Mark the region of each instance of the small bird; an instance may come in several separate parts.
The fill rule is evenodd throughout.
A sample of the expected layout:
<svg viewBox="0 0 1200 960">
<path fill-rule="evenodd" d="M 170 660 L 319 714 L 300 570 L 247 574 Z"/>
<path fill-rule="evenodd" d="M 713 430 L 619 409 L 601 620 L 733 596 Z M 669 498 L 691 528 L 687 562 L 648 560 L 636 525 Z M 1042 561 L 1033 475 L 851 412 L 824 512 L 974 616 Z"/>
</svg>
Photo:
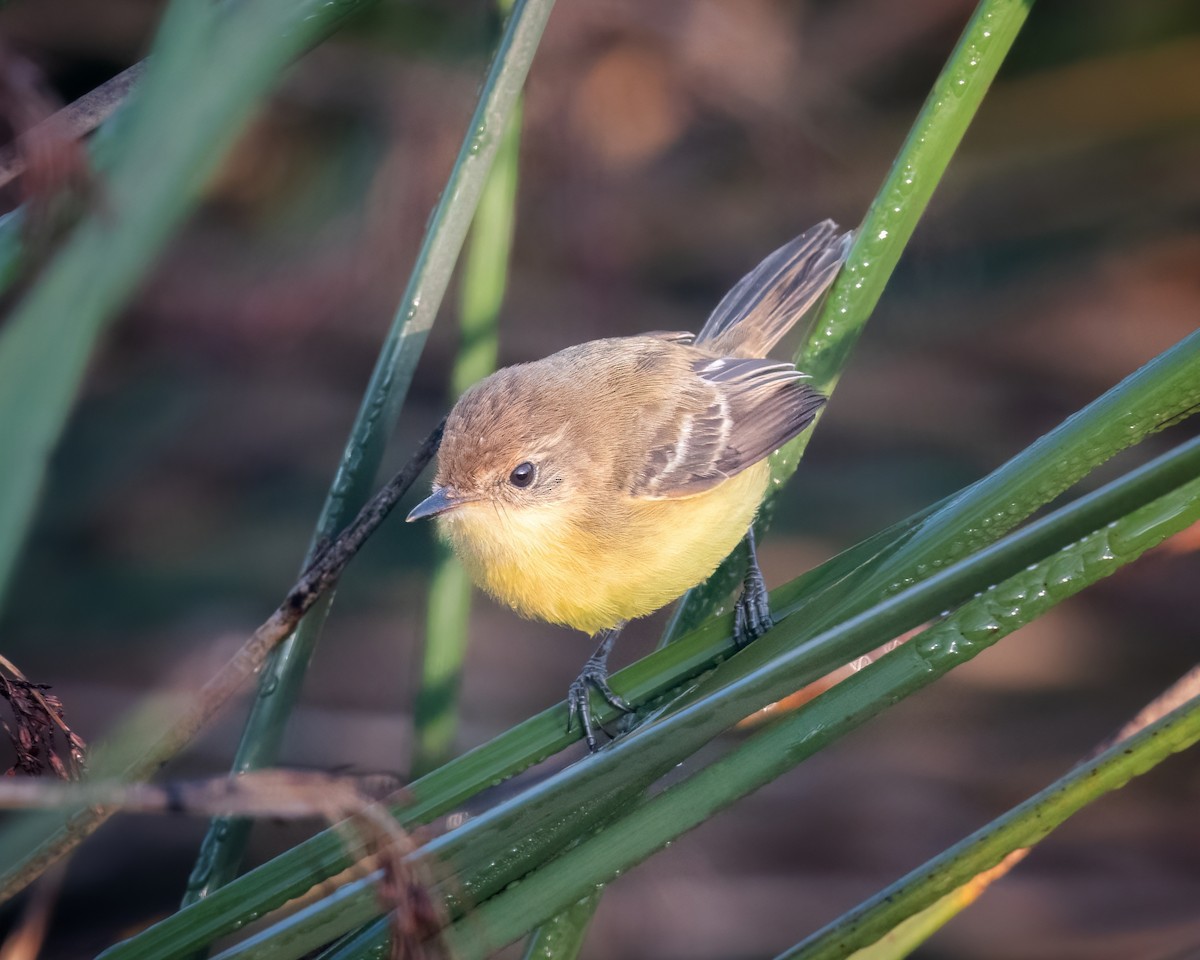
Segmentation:
<svg viewBox="0 0 1200 960">
<path fill-rule="evenodd" d="M 542 360 L 506 367 L 475 384 L 461 396 L 446 420 L 432 493 L 408 514 L 408 522 L 432 516 L 477 585 L 522 615 L 576 628 L 601 640 L 568 692 L 568 730 L 577 715 L 591 751 L 598 747 L 588 688 L 622 711 L 632 710 L 608 685 L 607 658 L 624 623 L 659 609 L 709 577 L 744 537 L 748 541 L 750 565 L 736 610 L 735 637 L 740 645 L 755 639 L 772 626 L 764 582 L 757 564 L 751 525 L 770 482 L 767 457 L 810 424 L 826 400 L 792 364 L 765 356 L 833 282 L 853 238 L 827 219 L 771 254 L 725 296 L 698 334 L 660 333 L 597 340 L 562 350 Z"/>
</svg>

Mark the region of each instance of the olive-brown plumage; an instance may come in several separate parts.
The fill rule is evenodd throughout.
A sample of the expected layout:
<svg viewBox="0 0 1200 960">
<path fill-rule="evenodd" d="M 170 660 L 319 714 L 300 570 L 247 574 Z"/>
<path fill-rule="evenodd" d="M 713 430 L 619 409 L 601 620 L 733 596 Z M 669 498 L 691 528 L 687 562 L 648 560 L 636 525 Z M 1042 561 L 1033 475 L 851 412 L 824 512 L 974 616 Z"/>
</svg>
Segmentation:
<svg viewBox="0 0 1200 960">
<path fill-rule="evenodd" d="M 771 255 L 727 294 L 698 334 L 657 334 L 592 341 L 539 360 L 502 369 L 466 391 L 449 415 L 439 454 L 433 493 L 408 519 L 433 515 L 477 584 L 522 614 L 598 633 L 658 609 L 707 577 L 745 535 L 770 481 L 766 457 L 808 426 L 825 400 L 792 364 L 764 356 L 830 285 L 845 256 L 850 238 L 826 220 Z M 576 681 L 606 690 L 601 656 L 598 669 Z M 590 719 L 583 704 L 579 706 L 591 742 Z"/>
</svg>

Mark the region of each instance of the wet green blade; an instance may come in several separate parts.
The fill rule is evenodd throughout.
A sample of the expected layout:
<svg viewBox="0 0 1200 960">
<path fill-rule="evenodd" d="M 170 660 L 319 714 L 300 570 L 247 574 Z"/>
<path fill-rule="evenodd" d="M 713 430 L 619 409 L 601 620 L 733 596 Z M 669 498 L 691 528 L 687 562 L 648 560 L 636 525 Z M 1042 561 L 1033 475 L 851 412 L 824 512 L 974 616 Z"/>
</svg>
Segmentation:
<svg viewBox="0 0 1200 960">
<path fill-rule="evenodd" d="M 589 926 L 593 918 L 603 891 L 602 887 L 594 889 L 542 924 L 531 936 L 522 960 L 574 960 L 581 952 Z"/>
<path fill-rule="evenodd" d="M 479 905 L 454 927 L 449 938 L 454 955 L 464 960 L 484 956 L 516 939 L 564 905 L 651 855 L 665 844 L 775 778 L 894 703 L 968 661 L 1006 635 L 1200 519 L 1200 478 L 1192 480 L 1001 582 L 904 645 L 840 683 L 803 708 L 760 731 L 730 753 L 682 783 L 672 787 L 492 899 Z M 869 943 L 1015 849 L 1041 837 L 1057 822 L 1129 777 L 1131 770 L 1142 772 L 1200 737 L 1200 712 L 1190 722 L 1174 728 L 1178 738 L 1165 744 L 1149 735 L 1106 753 L 1112 776 L 1089 782 L 1087 773 L 1079 779 L 1075 801 L 1063 804 L 1057 784 L 1041 795 L 1051 803 L 1031 802 L 1021 828 L 977 835 L 969 858 L 958 847 L 845 917 L 821 935 L 821 948 L 786 954 L 790 957 L 833 960 Z M 1049 806 L 1059 817 L 1039 825 Z"/>
<path fill-rule="evenodd" d="M 459 878 L 450 895 L 483 900 L 535 867 L 599 821 L 626 806 L 648 782 L 716 733 L 759 707 L 824 674 L 832 666 L 849 660 L 848 650 L 869 649 L 1049 555 L 1185 483 L 1193 483 L 1200 470 L 1200 442 L 1194 441 L 917 585 L 768 662 L 699 703 L 639 729 L 590 758 L 563 771 L 427 845 L 421 857 L 446 862 Z M 309 869 L 309 882 L 346 865 L 333 837 L 326 834 L 248 875 L 206 901 L 159 924 L 105 954 L 108 960 L 156 957 L 167 944 L 196 946 L 236 927 L 236 917 L 268 909 L 308 888 L 299 874 Z M 804 617 L 793 616 L 775 627 L 795 639 L 805 635 Z M 665 658 L 686 645 L 684 641 L 654 655 Z M 734 668 L 739 656 L 717 668 L 717 672 Z M 410 823 L 413 810 L 401 810 L 399 815 Z"/>
<path fill-rule="evenodd" d="M 1156 723 L 1078 767 L 1037 794 L 887 888 L 828 927 L 780 955 L 776 960 L 833 960 L 876 941 L 905 920 L 999 862 L 1012 851 L 1035 845 L 1072 815 L 1107 792 L 1115 791 L 1174 754 L 1195 745 L 1200 738 L 1200 698 L 1194 698 Z"/>
</svg>

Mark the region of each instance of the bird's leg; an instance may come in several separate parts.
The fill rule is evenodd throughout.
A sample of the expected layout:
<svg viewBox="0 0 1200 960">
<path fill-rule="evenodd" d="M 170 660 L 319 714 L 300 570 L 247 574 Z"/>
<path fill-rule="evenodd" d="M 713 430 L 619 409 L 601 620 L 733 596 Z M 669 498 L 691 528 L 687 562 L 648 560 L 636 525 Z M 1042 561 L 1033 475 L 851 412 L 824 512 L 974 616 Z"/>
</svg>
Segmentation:
<svg viewBox="0 0 1200 960">
<path fill-rule="evenodd" d="M 775 625 L 769 607 L 769 597 L 757 558 L 754 532 L 752 526 L 748 529 L 745 540 L 748 554 L 748 564 L 742 591 L 735 608 L 734 640 L 739 649 L 760 637 Z"/>
<path fill-rule="evenodd" d="M 569 733 L 577 715 L 584 731 L 589 751 L 594 753 L 598 748 L 595 732 L 596 724 L 590 711 L 589 688 L 597 690 L 607 702 L 617 709 L 627 713 L 633 712 L 633 708 L 612 690 L 608 682 L 607 659 L 624 624 L 600 632 L 601 642 L 595 653 L 588 659 L 579 675 L 569 688 L 567 729 Z"/>
</svg>

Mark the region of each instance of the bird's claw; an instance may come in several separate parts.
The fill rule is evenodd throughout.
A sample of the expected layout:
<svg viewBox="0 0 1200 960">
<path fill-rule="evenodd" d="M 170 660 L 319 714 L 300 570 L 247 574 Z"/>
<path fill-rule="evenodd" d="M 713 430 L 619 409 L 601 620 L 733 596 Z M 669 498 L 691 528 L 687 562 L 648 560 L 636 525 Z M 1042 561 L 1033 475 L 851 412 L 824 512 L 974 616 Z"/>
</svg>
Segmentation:
<svg viewBox="0 0 1200 960">
<path fill-rule="evenodd" d="M 763 579 L 757 571 L 752 571 L 747 577 L 741 594 L 735 606 L 734 638 L 736 646 L 740 649 L 762 636 L 775 625 L 770 612 L 768 595 Z"/>
<path fill-rule="evenodd" d="M 594 689 L 614 708 L 625 713 L 632 713 L 635 709 L 611 689 L 605 664 L 596 658 L 590 658 L 579 675 L 570 685 L 567 698 L 568 706 L 567 733 L 571 731 L 575 718 L 578 717 L 584 733 L 589 752 L 596 752 L 598 745 L 595 730 L 600 725 L 591 714 L 589 690 Z"/>
</svg>

